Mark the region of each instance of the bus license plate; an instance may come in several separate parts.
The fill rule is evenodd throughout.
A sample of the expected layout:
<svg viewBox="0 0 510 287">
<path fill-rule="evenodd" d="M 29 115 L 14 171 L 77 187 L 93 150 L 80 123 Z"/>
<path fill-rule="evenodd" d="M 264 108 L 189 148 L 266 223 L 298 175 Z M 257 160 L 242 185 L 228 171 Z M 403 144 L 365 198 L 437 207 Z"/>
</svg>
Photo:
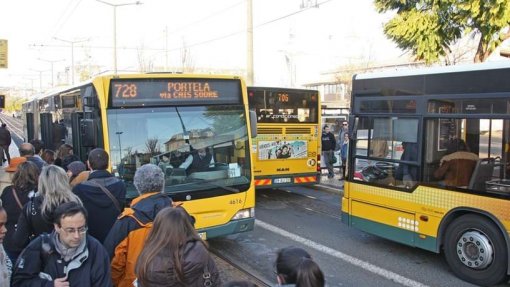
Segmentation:
<svg viewBox="0 0 510 287">
<path fill-rule="evenodd" d="M 198 234 L 201 239 L 203 240 L 207 240 L 206 232 L 199 232 Z"/>
<path fill-rule="evenodd" d="M 273 180 L 273 182 L 274 184 L 289 183 L 291 182 L 291 178 L 277 178 Z"/>
</svg>

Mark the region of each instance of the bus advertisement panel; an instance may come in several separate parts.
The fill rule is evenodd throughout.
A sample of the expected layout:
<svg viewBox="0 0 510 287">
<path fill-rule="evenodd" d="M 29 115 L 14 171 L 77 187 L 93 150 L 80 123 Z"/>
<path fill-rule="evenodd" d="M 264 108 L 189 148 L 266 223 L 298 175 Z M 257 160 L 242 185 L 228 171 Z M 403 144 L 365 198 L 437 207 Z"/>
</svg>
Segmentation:
<svg viewBox="0 0 510 287">
<path fill-rule="evenodd" d="M 255 111 L 257 116 L 257 133 L 252 150 L 253 156 L 255 181 L 257 188 L 268 188 L 306 184 L 313 184 L 319 182 L 320 163 L 319 159 L 320 151 L 320 99 L 317 91 L 311 90 L 280 88 L 248 87 L 248 98 L 250 110 Z"/>
<path fill-rule="evenodd" d="M 510 168 L 510 84 L 507 80 L 510 76 L 510 66 L 482 65 L 457 66 L 390 73 L 356 75 L 353 80 L 352 105 L 350 122 L 352 137 L 350 143 L 349 173 L 342 200 L 342 220 L 352 226 L 373 234 L 408 245 L 444 254 L 453 272 L 462 279 L 477 285 L 489 286 L 508 281 L 510 249 Z"/>
</svg>

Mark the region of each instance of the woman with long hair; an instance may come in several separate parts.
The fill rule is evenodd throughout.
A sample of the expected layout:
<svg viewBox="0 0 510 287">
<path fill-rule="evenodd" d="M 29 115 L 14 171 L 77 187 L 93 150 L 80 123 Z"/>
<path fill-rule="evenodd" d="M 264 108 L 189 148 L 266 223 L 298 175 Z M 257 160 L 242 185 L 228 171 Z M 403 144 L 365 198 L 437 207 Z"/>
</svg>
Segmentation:
<svg viewBox="0 0 510 287">
<path fill-rule="evenodd" d="M 19 254 L 22 250 L 15 247 L 14 240 L 14 233 L 16 228 L 16 224 L 25 204 L 29 201 L 29 197 L 33 196 L 37 190 L 38 179 L 39 175 L 39 170 L 36 164 L 28 160 L 17 166 L 17 170 L 13 176 L 12 185 L 8 186 L 4 189 L 0 198 L 4 204 L 5 210 L 8 216 L 8 220 L 6 224 L 7 232 L 4 242 L 4 248 L 11 261 L 15 262 Z"/>
<path fill-rule="evenodd" d="M 310 254 L 303 249 L 295 247 L 287 247 L 278 251 L 275 265 L 276 265 L 277 280 L 279 285 L 293 284 L 297 287 L 321 287 L 325 285 L 324 275 L 316 262 L 314 262 Z"/>
<path fill-rule="evenodd" d="M 143 249 L 137 261 L 135 270 L 139 287 L 174 286 L 220 286 L 221 284 L 218 271 L 214 262 L 210 256 L 207 248 L 207 244 L 201 239 L 191 223 L 191 216 L 181 207 L 168 207 L 161 210 L 157 215 L 154 221 L 152 229 L 147 238 Z"/>
<path fill-rule="evenodd" d="M 45 232 L 48 233 L 53 230 L 53 212 L 62 203 L 73 201 L 81 204 L 81 200 L 76 195 L 72 193 L 69 183 L 69 179 L 65 171 L 60 167 L 53 165 L 44 166 L 39 176 L 38 185 L 38 190 L 35 196 L 30 198 L 30 200 L 24 205 L 23 210 L 19 217 L 16 230 L 14 236 L 14 240 L 16 247 L 22 249 L 27 246 L 31 239 Z"/>
</svg>

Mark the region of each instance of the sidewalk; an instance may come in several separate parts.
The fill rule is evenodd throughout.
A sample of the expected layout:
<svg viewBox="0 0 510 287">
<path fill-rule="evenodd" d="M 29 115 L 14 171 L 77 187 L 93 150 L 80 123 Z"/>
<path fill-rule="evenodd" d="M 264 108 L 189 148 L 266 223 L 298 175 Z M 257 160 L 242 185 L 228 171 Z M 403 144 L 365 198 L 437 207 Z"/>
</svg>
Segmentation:
<svg viewBox="0 0 510 287">
<path fill-rule="evenodd" d="M 326 186 L 324 187 L 335 189 L 339 191 L 337 192 L 343 191 L 344 180 L 340 180 L 341 176 L 340 172 L 336 169 L 335 170 L 335 176 L 332 178 L 328 178 L 327 174 L 327 170 L 323 170 L 323 172 L 321 175 L 320 183 L 319 186 Z"/>
</svg>

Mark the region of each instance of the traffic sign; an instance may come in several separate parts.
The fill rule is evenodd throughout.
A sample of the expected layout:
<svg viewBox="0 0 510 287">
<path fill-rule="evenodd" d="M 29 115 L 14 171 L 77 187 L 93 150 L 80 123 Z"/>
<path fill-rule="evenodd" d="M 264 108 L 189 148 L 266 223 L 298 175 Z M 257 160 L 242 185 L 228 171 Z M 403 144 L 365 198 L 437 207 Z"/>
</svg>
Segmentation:
<svg viewBox="0 0 510 287">
<path fill-rule="evenodd" d="M 8 68 L 8 41 L 4 39 L 0 39 L 0 68 Z"/>
</svg>

